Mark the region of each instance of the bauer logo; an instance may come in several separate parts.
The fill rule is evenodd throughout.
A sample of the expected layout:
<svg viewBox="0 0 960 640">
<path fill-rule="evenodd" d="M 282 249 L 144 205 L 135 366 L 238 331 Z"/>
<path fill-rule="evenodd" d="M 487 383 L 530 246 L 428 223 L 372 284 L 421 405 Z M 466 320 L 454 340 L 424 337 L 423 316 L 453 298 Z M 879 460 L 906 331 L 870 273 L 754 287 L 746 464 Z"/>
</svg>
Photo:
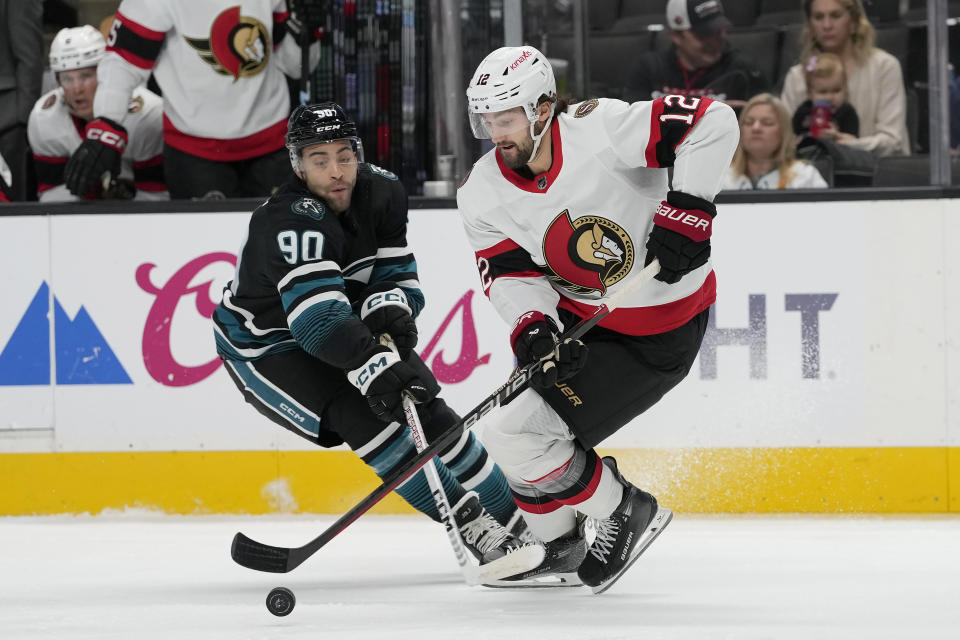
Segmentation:
<svg viewBox="0 0 960 640">
<path fill-rule="evenodd" d="M 0 354 L 0 386 L 25 386 L 48 385 L 52 382 L 51 361 L 55 372 L 55 382 L 59 385 L 98 384 L 132 384 L 131 379 L 85 308 L 81 306 L 73 318 L 69 317 L 56 297 L 52 298 L 53 314 L 50 313 L 51 298 L 49 286 L 44 281 L 37 291 Z M 52 359 L 49 319 L 52 315 L 54 324 L 52 345 L 54 356 Z"/>
</svg>

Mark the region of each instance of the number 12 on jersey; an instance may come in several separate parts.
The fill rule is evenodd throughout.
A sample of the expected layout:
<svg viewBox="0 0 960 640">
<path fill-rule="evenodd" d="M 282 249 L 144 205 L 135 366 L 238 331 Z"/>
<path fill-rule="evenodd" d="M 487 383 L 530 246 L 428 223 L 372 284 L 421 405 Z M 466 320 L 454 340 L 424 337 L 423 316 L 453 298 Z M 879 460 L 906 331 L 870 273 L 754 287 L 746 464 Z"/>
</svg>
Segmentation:
<svg viewBox="0 0 960 640">
<path fill-rule="evenodd" d="M 674 95 L 668 95 L 663 98 L 663 103 L 669 107 L 677 107 L 691 111 L 691 113 L 685 114 L 679 114 L 675 113 L 669 114 L 664 114 L 659 116 L 660 122 L 665 122 L 671 120 L 677 120 L 682 121 L 689 125 L 692 125 L 695 112 L 700 104 L 701 98 L 697 97 Z"/>
</svg>

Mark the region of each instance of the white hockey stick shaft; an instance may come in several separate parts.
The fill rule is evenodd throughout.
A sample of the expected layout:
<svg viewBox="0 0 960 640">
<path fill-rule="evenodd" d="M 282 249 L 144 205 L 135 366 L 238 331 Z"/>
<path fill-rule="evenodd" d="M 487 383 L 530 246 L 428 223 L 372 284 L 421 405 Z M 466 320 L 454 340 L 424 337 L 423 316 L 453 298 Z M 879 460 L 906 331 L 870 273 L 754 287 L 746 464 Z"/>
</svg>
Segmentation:
<svg viewBox="0 0 960 640">
<path fill-rule="evenodd" d="M 476 568 L 469 559 L 457 526 L 453 518 L 451 506 L 443 487 L 436 465 L 438 457 L 424 465 L 423 470 L 440 517 L 442 523 L 446 530 L 449 541 L 464 578 L 468 585 L 474 586 L 480 584 L 479 578 Z M 421 453 L 427 446 L 426 437 L 414 401 L 408 394 L 404 394 L 402 401 L 406 422 L 412 434 L 417 453 Z M 384 333 L 380 338 L 381 343 L 396 352 L 396 348 L 391 337 Z"/>
</svg>

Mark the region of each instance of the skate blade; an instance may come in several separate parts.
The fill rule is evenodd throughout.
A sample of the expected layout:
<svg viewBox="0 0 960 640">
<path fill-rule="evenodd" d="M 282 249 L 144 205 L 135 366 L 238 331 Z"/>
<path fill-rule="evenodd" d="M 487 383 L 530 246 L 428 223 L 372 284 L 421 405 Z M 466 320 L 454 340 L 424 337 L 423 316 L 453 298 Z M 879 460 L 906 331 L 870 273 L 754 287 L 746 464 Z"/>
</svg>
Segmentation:
<svg viewBox="0 0 960 640">
<path fill-rule="evenodd" d="M 623 574 L 642 554 L 667 526 L 671 522 L 673 515 L 671 510 L 659 507 L 657 512 L 638 542 L 633 551 L 631 557 L 622 569 L 605 582 L 592 588 L 594 594 L 600 594 L 612 587 Z"/>
<path fill-rule="evenodd" d="M 548 574 L 520 580 L 499 580 L 483 583 L 483 586 L 494 588 L 512 589 L 549 588 L 556 588 L 579 587 L 584 585 L 574 571 L 573 573 L 566 573 Z"/>
<path fill-rule="evenodd" d="M 519 549 L 510 553 L 499 559 L 476 567 L 476 584 L 486 584 L 510 576 L 529 571 L 537 567 L 545 560 L 545 548 L 541 545 L 526 545 Z"/>
</svg>

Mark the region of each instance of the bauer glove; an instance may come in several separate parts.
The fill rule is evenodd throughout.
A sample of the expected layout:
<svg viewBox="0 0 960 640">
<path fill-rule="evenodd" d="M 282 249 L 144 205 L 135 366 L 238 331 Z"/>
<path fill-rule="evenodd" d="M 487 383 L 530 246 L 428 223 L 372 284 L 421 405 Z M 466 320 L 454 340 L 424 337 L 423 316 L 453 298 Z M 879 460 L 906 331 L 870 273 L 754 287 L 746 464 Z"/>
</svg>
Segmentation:
<svg viewBox="0 0 960 640">
<path fill-rule="evenodd" d="M 64 171 L 64 181 L 66 186 L 73 195 L 82 197 L 88 194 L 95 187 L 103 183 L 104 174 L 108 173 L 112 176 L 118 176 L 121 170 L 121 157 L 128 141 L 127 131 L 120 124 L 106 118 L 100 118 L 92 121 L 86 125 L 83 141 L 66 164 Z"/>
<path fill-rule="evenodd" d="M 401 361 L 397 353 L 384 346 L 377 345 L 369 351 L 364 362 L 358 368 L 346 371 L 348 379 L 365 396 L 372 411 L 379 419 L 388 422 L 397 421 L 403 423 L 403 394 L 409 394 L 416 403 L 427 403 L 435 396 L 410 364 Z"/>
<path fill-rule="evenodd" d="M 585 365 L 589 348 L 581 341 L 567 338 L 562 342 L 558 342 L 556 325 L 552 318 L 536 311 L 531 311 L 521 316 L 511 334 L 511 343 L 519 365 L 523 367 L 534 362 L 540 363 L 532 372 L 530 384 L 540 388 L 549 388 L 576 375 Z"/>
<path fill-rule="evenodd" d="M 391 337 L 399 353 L 401 360 L 405 360 L 418 341 L 418 331 L 404 292 L 394 282 L 382 282 L 369 286 L 361 296 L 362 301 L 358 312 L 361 319 L 375 336 L 386 333 Z"/>
<path fill-rule="evenodd" d="M 711 251 L 710 241 L 713 219 L 716 215 L 716 208 L 714 204 L 706 200 L 677 191 L 669 191 L 666 200 L 661 203 L 654 215 L 654 225 L 646 244 L 646 265 L 655 257 L 659 259 L 661 267 L 655 278 L 668 284 L 676 283 L 685 275 L 702 266 L 708 261 Z"/>
</svg>

